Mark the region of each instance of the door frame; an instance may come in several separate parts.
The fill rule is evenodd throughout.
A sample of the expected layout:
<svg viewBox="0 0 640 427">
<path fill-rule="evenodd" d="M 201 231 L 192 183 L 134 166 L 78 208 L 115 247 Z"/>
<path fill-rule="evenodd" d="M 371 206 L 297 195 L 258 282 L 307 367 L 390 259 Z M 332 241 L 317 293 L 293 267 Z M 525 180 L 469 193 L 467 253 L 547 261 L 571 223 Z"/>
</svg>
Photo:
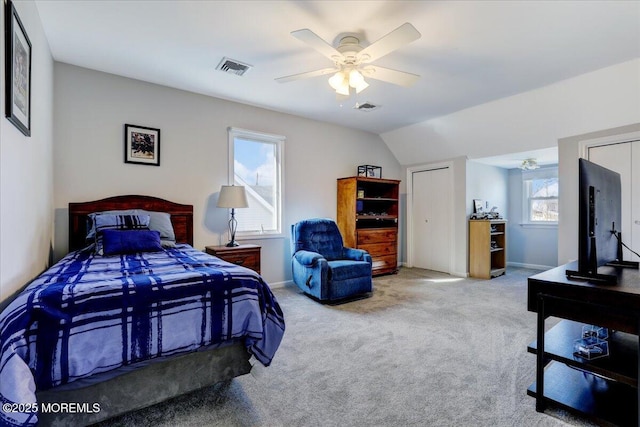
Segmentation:
<svg viewBox="0 0 640 427">
<path fill-rule="evenodd" d="M 628 133 L 589 139 L 580 141 L 578 145 L 579 151 L 579 157 L 582 158 L 588 159 L 588 150 L 593 147 L 611 145 L 624 143 L 628 143 L 640 140 L 640 132 L 632 132 Z"/>
<path fill-rule="evenodd" d="M 451 215 L 449 215 L 449 257 L 448 274 L 452 273 L 455 260 L 455 223 L 453 219 L 454 215 L 454 162 L 450 161 L 407 167 L 407 184 L 406 188 L 407 194 L 407 223 L 406 228 L 407 256 L 406 267 L 413 267 L 414 261 L 413 216 L 413 176 L 415 173 L 424 172 L 441 169 L 449 169 L 450 176 L 447 190 L 450 192 L 451 196 L 449 202 L 449 211 Z"/>
</svg>

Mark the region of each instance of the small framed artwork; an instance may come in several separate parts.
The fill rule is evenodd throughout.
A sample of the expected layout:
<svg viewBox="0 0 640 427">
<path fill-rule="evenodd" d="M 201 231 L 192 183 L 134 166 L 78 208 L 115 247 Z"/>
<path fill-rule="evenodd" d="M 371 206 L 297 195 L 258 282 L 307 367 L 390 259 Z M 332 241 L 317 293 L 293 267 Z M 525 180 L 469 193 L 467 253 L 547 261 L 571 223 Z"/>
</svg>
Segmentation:
<svg viewBox="0 0 640 427">
<path fill-rule="evenodd" d="M 31 95 L 31 43 L 12 1 L 6 3 L 5 13 L 6 23 L 6 58 L 5 62 L 6 70 L 6 117 L 13 124 L 26 136 L 30 136 L 31 126 L 31 107 L 30 103 Z"/>
<path fill-rule="evenodd" d="M 125 133 L 124 137 L 125 153 L 125 163 L 132 163 L 157 166 L 160 166 L 160 129 L 134 125 L 129 124 L 125 124 Z"/>
<path fill-rule="evenodd" d="M 473 200 L 474 208 L 474 213 L 479 214 L 479 213 L 483 213 L 483 209 L 484 201 L 480 199 L 475 199 Z"/>
</svg>

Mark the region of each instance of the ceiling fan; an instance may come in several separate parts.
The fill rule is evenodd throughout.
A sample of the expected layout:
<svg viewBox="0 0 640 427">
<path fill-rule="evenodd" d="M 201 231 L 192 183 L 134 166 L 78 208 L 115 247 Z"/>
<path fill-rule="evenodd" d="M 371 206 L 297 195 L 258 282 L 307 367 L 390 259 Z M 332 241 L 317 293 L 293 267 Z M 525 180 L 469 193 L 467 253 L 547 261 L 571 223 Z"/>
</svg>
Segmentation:
<svg viewBox="0 0 640 427">
<path fill-rule="evenodd" d="M 418 80 L 420 76 L 415 74 L 372 65 L 370 63 L 407 44 L 420 38 L 422 36 L 411 23 L 405 23 L 373 43 L 366 47 L 362 47 L 358 38 L 354 36 L 346 36 L 341 39 L 338 46 L 334 47 L 307 28 L 291 32 L 294 37 L 306 43 L 333 62 L 334 67 L 281 77 L 274 80 L 283 83 L 306 78 L 332 74 L 328 82 L 338 95 L 348 96 L 352 87 L 358 93 L 370 86 L 363 77 L 375 79 L 406 87 Z"/>
</svg>

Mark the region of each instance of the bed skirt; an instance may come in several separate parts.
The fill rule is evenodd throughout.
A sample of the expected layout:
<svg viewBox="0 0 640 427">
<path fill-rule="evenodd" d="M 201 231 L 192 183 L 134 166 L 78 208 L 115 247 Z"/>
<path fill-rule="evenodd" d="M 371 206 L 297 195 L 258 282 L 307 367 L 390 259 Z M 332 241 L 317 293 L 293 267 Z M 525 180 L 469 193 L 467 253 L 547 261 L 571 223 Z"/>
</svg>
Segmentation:
<svg viewBox="0 0 640 427">
<path fill-rule="evenodd" d="M 183 355 L 164 361 L 152 364 L 86 387 L 71 389 L 50 389 L 36 394 L 40 407 L 49 404 L 53 412 L 39 414 L 39 426 L 74 426 L 87 425 L 162 402 L 168 399 L 250 372 L 251 368 L 249 361 L 250 355 L 242 343 L 237 343 L 227 346 Z M 70 413 L 54 412 L 62 402 L 76 404 L 83 409 L 82 413 Z M 95 404 L 99 404 L 99 411 L 95 411 Z"/>
</svg>

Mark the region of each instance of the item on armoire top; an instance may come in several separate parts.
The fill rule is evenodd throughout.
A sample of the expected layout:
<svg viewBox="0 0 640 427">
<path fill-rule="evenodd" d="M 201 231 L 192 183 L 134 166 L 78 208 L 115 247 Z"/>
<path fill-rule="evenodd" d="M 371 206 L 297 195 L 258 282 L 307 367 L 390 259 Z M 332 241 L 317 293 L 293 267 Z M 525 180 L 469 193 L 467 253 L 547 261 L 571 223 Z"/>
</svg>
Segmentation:
<svg viewBox="0 0 640 427">
<path fill-rule="evenodd" d="M 380 166 L 368 165 L 361 165 L 359 166 L 358 167 L 358 174 L 356 175 L 363 177 L 378 178 L 382 178 L 381 173 L 382 168 Z"/>
</svg>

